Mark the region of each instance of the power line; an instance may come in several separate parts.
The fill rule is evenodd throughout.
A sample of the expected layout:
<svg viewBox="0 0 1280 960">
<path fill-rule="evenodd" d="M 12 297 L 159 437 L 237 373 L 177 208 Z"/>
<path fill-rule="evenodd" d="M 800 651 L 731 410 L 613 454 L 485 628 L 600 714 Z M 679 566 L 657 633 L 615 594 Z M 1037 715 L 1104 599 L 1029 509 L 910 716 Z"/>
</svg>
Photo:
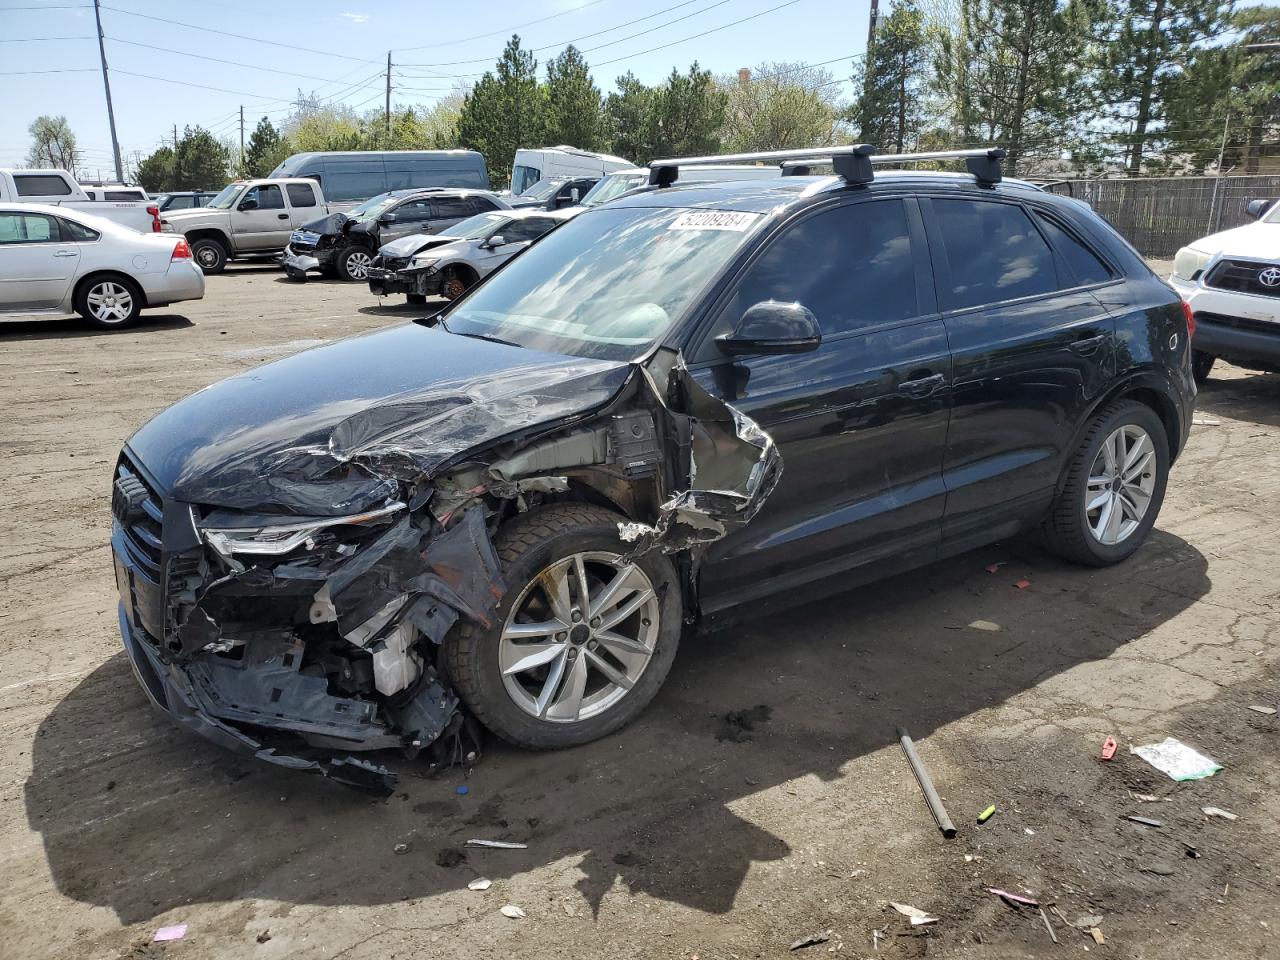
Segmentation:
<svg viewBox="0 0 1280 960">
<path fill-rule="evenodd" d="M 116 43 L 120 43 L 192 58 L 287 76 L 331 83 L 330 78 L 284 71 L 252 64 L 218 58 L 135 41 L 127 40 L 109 35 L 106 39 Z"/>
<path fill-rule="evenodd" d="M 361 62 L 368 62 L 359 57 L 290 44 L 219 30 L 209 27 L 125 10 L 107 5 L 103 5 L 105 9 L 121 14 L 187 28 L 200 30 L 220 35 L 303 52 Z"/>
<path fill-rule="evenodd" d="M 628 60 L 709 35 L 759 18 L 800 2 L 800 0 L 786 0 L 788 1 L 757 13 L 705 31 L 678 40 L 623 56 L 610 61 L 594 64 L 596 68 L 610 65 Z"/>
<path fill-rule="evenodd" d="M 615 31 L 631 25 L 645 21 L 677 9 L 685 7 L 700 0 L 682 0 L 682 2 L 647 15 L 581 36 L 528 49 L 530 53 L 536 53 L 573 44 L 586 39 Z M 719 0 L 704 9 L 634 35 L 610 42 L 618 43 L 657 29 L 661 29 L 700 13 L 722 5 L 731 0 Z M 491 62 L 491 56 L 466 60 L 422 64 L 409 63 L 404 66 L 419 67 L 452 66 Z M 598 49 L 611 44 L 604 44 L 591 49 Z"/>
<path fill-rule="evenodd" d="M 92 36 L 85 35 L 83 36 L 41 37 L 13 38 L 0 38 L 0 43 L 44 42 L 47 41 L 66 41 L 89 40 L 96 39 Z"/>
<path fill-rule="evenodd" d="M 98 68 L 62 68 L 56 69 L 25 71 L 0 72 L 0 76 L 20 76 L 50 74 L 97 72 Z"/>
</svg>

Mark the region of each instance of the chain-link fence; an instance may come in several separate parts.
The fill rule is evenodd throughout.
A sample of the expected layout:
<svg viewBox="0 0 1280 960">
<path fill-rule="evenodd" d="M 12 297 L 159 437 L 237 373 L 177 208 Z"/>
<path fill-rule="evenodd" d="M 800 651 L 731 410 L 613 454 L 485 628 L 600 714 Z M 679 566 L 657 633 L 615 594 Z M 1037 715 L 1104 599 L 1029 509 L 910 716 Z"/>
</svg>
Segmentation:
<svg viewBox="0 0 1280 960">
<path fill-rule="evenodd" d="M 1070 195 L 1089 203 L 1093 209 L 1104 217 L 1146 257 L 1171 258 L 1179 248 L 1202 236 L 1251 222 L 1245 208 L 1250 199 L 1280 199 L 1280 176 L 1175 177 L 1062 181 L 1045 185 L 1051 192 Z"/>
</svg>

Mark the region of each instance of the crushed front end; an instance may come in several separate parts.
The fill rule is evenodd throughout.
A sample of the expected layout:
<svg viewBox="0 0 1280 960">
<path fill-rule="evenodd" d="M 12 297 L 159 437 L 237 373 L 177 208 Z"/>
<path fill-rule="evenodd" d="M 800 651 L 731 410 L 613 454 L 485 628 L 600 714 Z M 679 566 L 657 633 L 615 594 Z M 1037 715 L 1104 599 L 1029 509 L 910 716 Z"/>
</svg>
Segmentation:
<svg viewBox="0 0 1280 960">
<path fill-rule="evenodd" d="M 371 293 L 380 296 L 400 294 L 424 296 L 439 296 L 444 273 L 438 269 L 434 261 L 422 262 L 419 258 L 408 256 L 394 256 L 383 253 L 374 258 L 368 272 L 368 280 Z"/>
</svg>

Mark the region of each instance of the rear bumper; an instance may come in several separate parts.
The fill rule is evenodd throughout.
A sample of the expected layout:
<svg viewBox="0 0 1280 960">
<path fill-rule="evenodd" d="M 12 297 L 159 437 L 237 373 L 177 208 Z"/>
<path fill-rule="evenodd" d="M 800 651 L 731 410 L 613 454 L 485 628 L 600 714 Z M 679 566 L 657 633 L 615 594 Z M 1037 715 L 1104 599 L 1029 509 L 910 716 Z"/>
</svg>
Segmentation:
<svg viewBox="0 0 1280 960">
<path fill-rule="evenodd" d="M 144 274 L 139 278 L 146 296 L 147 306 L 154 307 L 182 301 L 194 300 L 203 298 L 206 286 L 205 276 L 192 260 L 177 260 L 171 262 L 167 270 L 161 274 Z"/>
</svg>

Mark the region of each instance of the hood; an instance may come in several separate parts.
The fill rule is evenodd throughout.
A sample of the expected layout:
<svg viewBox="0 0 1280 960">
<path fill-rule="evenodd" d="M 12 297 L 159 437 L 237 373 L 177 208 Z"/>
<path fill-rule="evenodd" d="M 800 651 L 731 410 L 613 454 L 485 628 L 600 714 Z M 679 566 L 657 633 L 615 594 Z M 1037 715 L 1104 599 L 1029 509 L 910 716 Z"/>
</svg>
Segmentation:
<svg viewBox="0 0 1280 960">
<path fill-rule="evenodd" d="M 460 455 L 536 426 L 560 422 L 602 406 L 622 388 L 634 369 L 630 364 L 549 354 L 462 336 L 411 323 L 313 349 L 213 384 L 169 408 L 140 428 L 128 441 L 129 450 L 169 496 L 180 501 L 245 510 L 327 516 L 348 514 L 376 507 L 398 493 L 401 484 L 423 478 Z"/>
<path fill-rule="evenodd" d="M 1249 259 L 1280 260 L 1280 223 L 1256 222 L 1210 235 L 1197 240 L 1188 245 L 1193 249 L 1211 254 L 1218 254 Z"/>
<path fill-rule="evenodd" d="M 467 242 L 454 237 L 425 234 L 415 234 L 385 244 L 379 249 L 383 255 L 396 258 L 407 258 L 423 250 L 442 246 L 452 243 Z"/>
<path fill-rule="evenodd" d="M 229 210 L 215 209 L 207 207 L 203 207 L 160 212 L 162 219 L 174 223 L 185 222 L 229 214 Z"/>
<path fill-rule="evenodd" d="M 513 209 L 542 208 L 546 206 L 547 200 L 542 200 L 514 197 L 507 200 L 509 206 Z"/>
<path fill-rule="evenodd" d="M 343 213 L 333 213 L 324 217 L 304 223 L 301 228 L 302 229 L 322 235 L 341 235 L 344 226 L 352 219 Z"/>
</svg>

